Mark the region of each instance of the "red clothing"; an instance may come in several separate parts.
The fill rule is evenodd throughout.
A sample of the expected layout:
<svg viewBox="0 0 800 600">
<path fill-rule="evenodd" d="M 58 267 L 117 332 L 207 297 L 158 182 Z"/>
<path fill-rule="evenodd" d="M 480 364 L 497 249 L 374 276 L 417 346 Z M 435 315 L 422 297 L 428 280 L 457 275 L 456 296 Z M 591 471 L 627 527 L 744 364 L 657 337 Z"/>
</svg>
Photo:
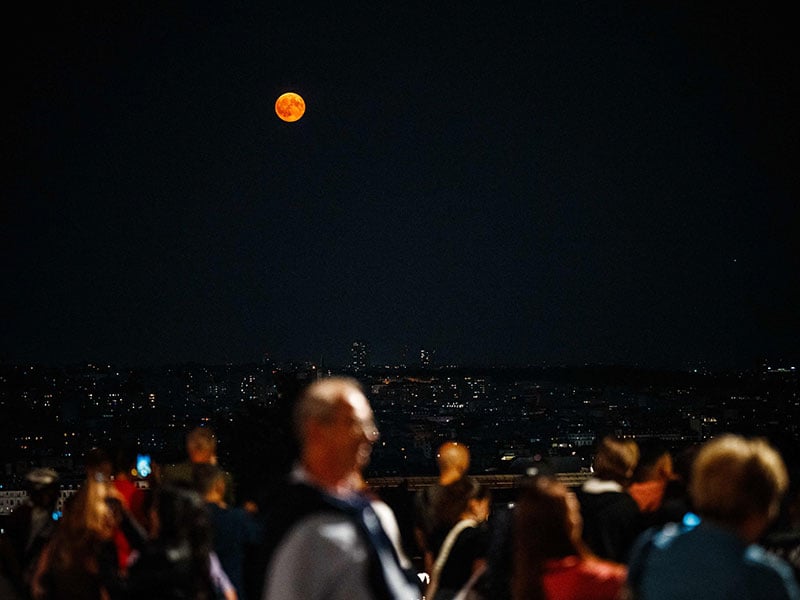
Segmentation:
<svg viewBox="0 0 800 600">
<path fill-rule="evenodd" d="M 660 508 L 666 487 L 666 481 L 655 480 L 644 482 L 631 484 L 628 490 L 629 495 L 635 500 L 641 512 L 646 513 L 654 512 Z"/>
<path fill-rule="evenodd" d="M 549 561 L 546 566 L 543 580 L 546 597 L 550 600 L 615 600 L 619 598 L 626 579 L 627 569 L 624 565 L 595 558 L 582 558 L 578 556 L 569 556 L 562 559 Z"/>
<path fill-rule="evenodd" d="M 133 482 L 123 479 L 118 479 L 113 482 L 114 487 L 119 491 L 132 515 L 137 520 L 138 524 L 144 527 L 146 518 L 144 508 L 145 492 L 137 487 Z M 113 540 L 116 547 L 119 566 L 123 572 L 127 570 L 129 559 L 132 549 L 129 542 L 119 527 L 114 532 Z"/>
</svg>

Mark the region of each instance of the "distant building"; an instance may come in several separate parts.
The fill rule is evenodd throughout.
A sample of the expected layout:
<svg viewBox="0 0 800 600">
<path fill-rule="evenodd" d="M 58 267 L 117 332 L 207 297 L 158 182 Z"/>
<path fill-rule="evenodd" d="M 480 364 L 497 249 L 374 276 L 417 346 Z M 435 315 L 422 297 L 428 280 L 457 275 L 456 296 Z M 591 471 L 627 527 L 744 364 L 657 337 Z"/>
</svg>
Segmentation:
<svg viewBox="0 0 800 600">
<path fill-rule="evenodd" d="M 350 367 L 352 371 L 357 373 L 364 372 L 370 365 L 369 346 L 365 341 L 357 340 L 352 342 L 350 350 Z"/>
<path fill-rule="evenodd" d="M 435 350 L 432 350 L 424 348 L 420 349 L 419 360 L 421 367 L 428 367 L 432 366 L 435 352 Z"/>
</svg>

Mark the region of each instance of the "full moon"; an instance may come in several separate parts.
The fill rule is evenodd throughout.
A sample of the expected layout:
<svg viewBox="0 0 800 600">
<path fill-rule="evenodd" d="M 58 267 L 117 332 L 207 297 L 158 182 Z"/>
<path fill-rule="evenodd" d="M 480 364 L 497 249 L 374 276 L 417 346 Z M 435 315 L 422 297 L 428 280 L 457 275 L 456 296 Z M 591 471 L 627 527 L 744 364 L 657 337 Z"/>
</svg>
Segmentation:
<svg viewBox="0 0 800 600">
<path fill-rule="evenodd" d="M 302 97 L 296 93 L 292 92 L 288 92 L 279 96 L 275 104 L 275 112 L 280 119 L 287 122 L 293 122 L 299 120 L 303 115 L 305 111 L 305 103 Z"/>
</svg>

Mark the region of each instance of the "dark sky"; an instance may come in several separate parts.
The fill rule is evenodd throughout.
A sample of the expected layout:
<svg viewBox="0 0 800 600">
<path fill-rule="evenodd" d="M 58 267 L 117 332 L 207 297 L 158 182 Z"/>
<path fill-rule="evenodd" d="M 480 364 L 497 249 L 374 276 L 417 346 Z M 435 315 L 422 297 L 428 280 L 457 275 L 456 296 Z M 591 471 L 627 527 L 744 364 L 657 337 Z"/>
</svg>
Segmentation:
<svg viewBox="0 0 800 600">
<path fill-rule="evenodd" d="M 438 362 L 476 364 L 619 363 L 679 368 L 700 361 L 722 368 L 797 357 L 800 337 L 798 234 L 798 59 L 795 23 L 783 13 L 719 2 L 564 2 L 373 2 L 350 8 L 235 2 L 106 3 L 105 8 L 31 7 L 5 18 L 7 81 L 4 126 L 10 177 L 5 180 L 1 227 L 3 280 L 0 358 L 7 361 L 74 362 L 87 360 L 126 364 L 251 362 L 268 353 L 277 359 L 345 360 L 352 339 L 369 341 L 375 361 L 400 361 L 402 347 L 435 349 Z M 296 124 L 281 123 L 272 109 L 276 96 L 290 89 L 304 95 L 308 112 Z"/>
</svg>

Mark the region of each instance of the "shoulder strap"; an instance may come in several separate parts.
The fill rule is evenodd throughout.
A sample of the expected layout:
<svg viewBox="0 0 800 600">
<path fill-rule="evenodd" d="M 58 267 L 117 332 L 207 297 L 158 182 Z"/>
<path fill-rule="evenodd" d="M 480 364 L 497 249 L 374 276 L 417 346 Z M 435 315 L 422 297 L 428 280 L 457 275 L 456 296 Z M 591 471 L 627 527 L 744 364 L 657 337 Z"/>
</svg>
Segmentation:
<svg viewBox="0 0 800 600">
<path fill-rule="evenodd" d="M 429 584 L 426 590 L 425 596 L 425 600 L 433 600 L 435 594 L 438 587 L 439 579 L 443 568 L 447 561 L 450 552 L 459 534 L 465 529 L 469 527 L 476 527 L 479 523 L 473 519 L 465 519 L 458 522 L 449 532 L 442 545 L 433 567 Z"/>
</svg>

